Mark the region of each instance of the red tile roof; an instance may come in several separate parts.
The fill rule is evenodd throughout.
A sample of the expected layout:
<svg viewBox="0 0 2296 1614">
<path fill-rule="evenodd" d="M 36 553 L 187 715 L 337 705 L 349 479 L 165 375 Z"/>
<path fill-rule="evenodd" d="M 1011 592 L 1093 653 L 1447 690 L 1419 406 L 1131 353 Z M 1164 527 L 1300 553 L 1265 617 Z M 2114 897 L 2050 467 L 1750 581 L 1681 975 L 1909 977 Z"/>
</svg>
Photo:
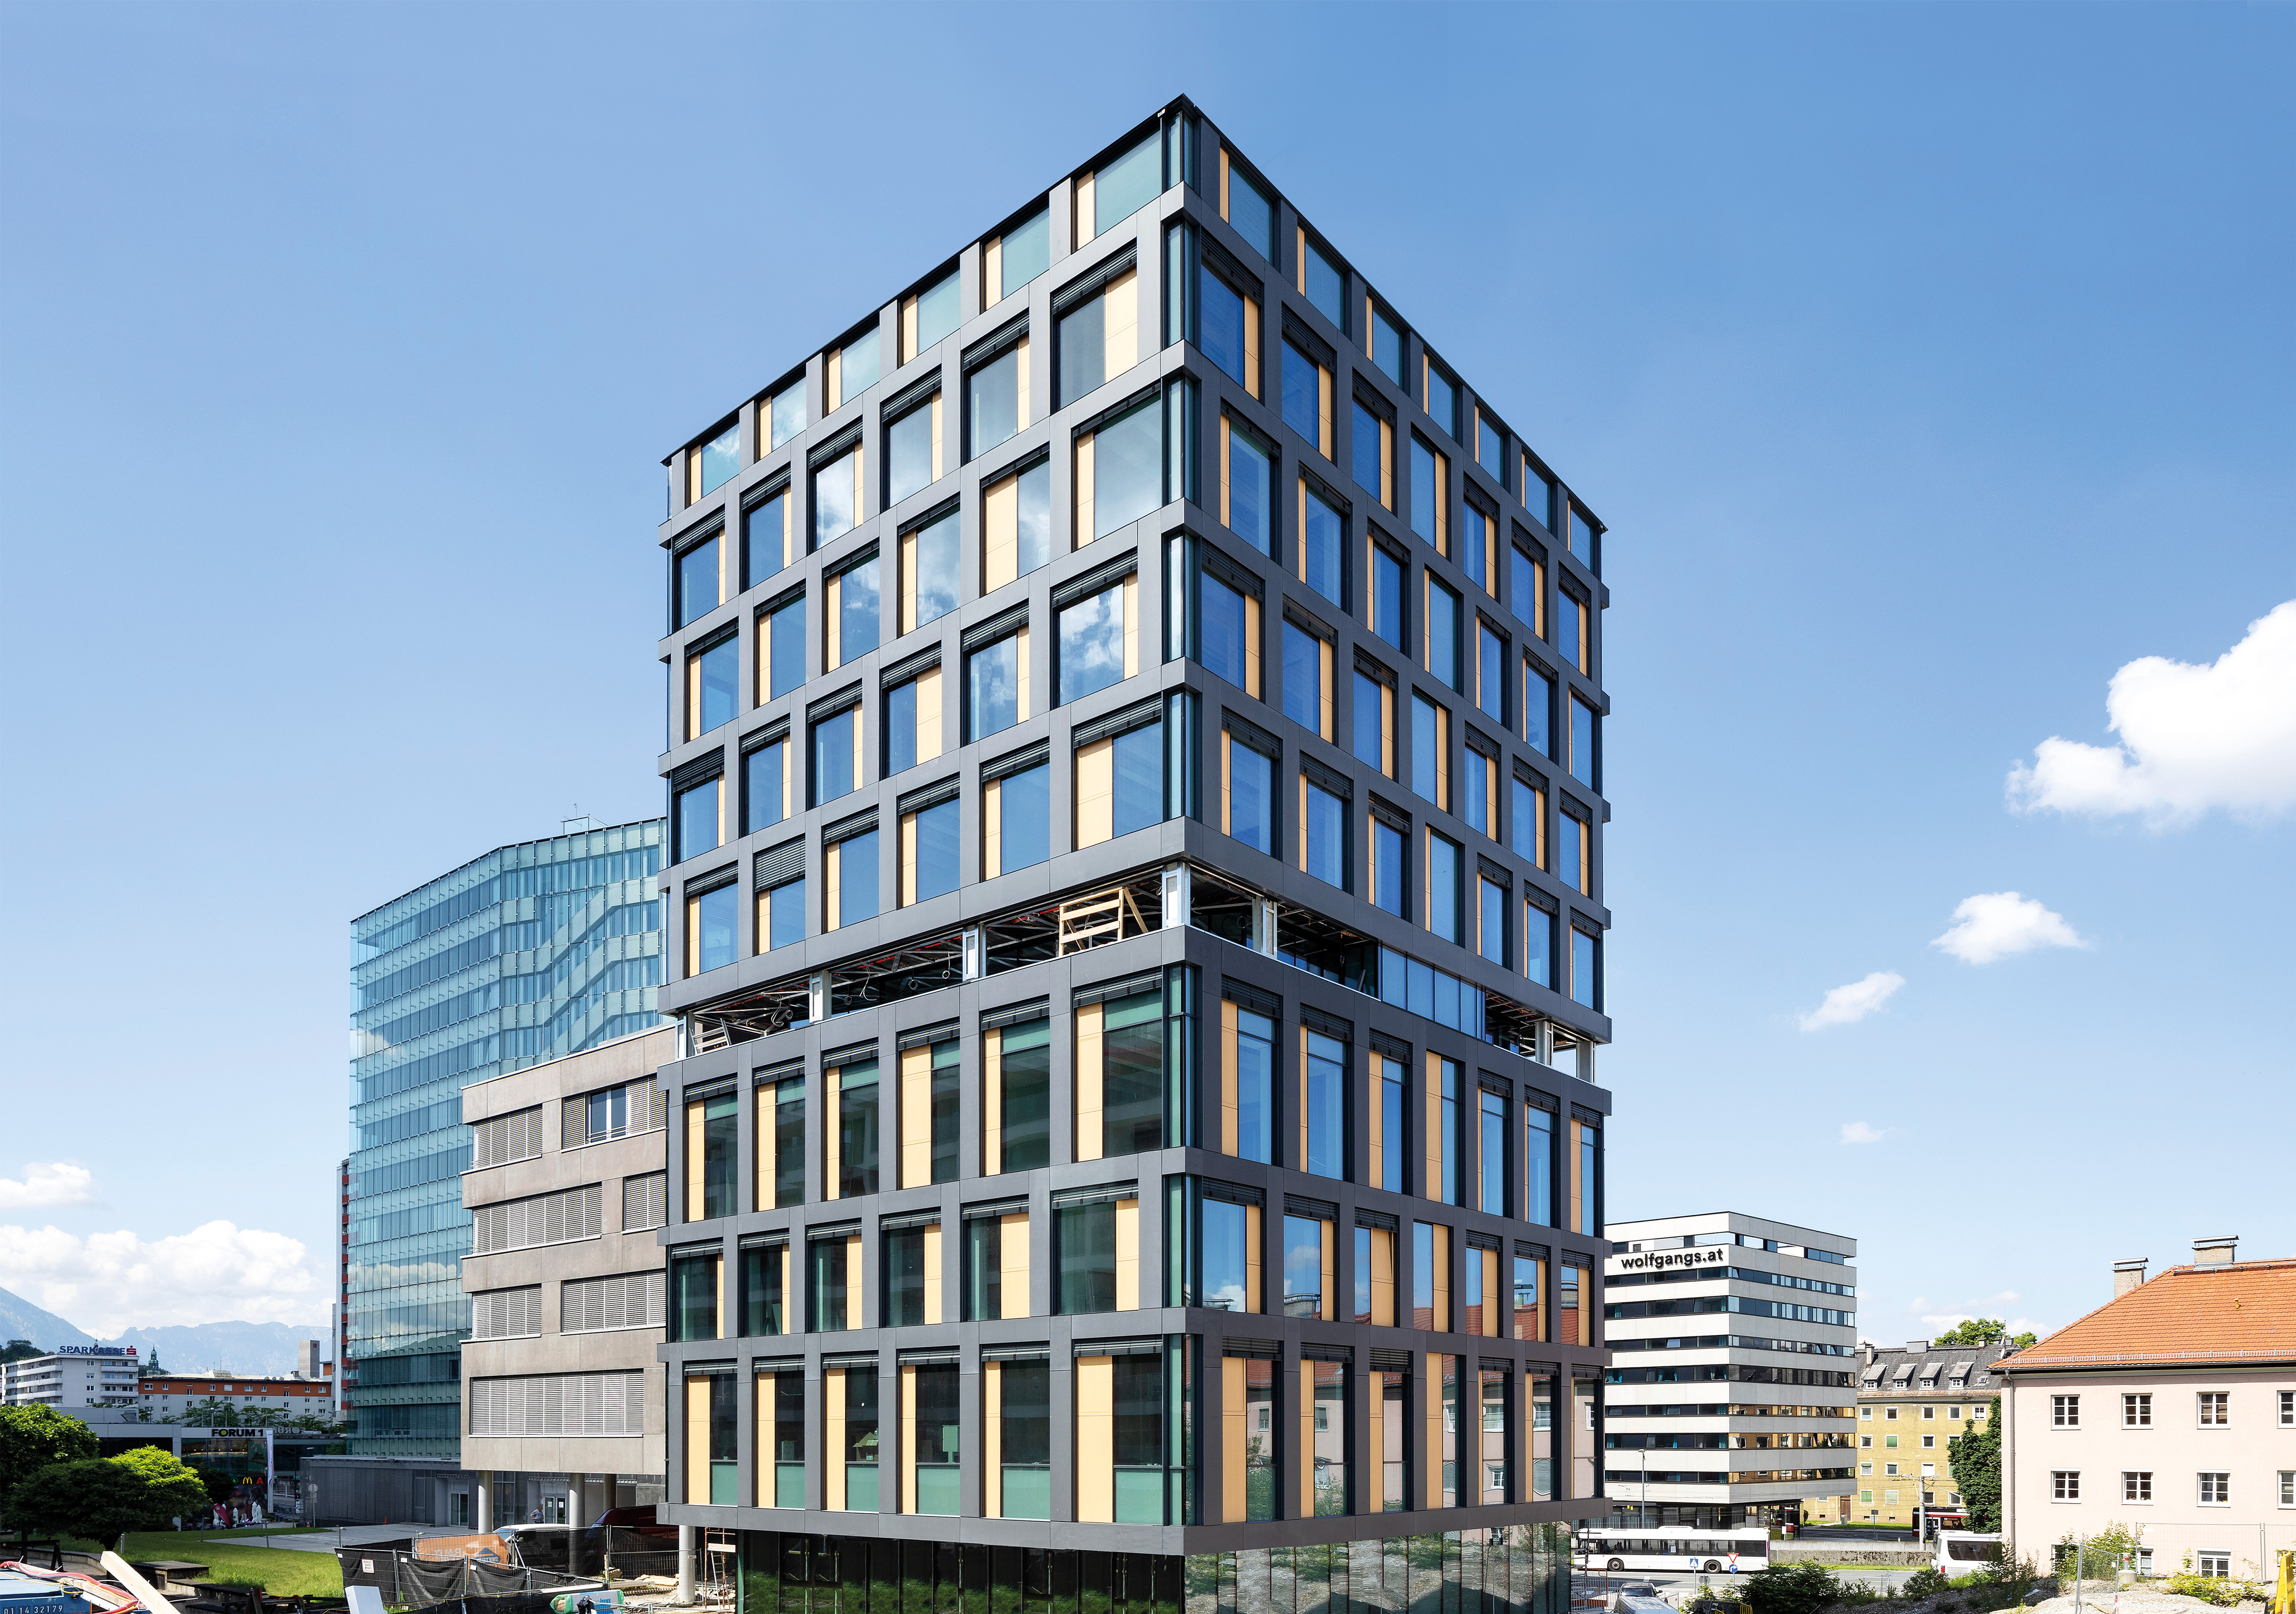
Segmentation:
<svg viewBox="0 0 2296 1614">
<path fill-rule="evenodd" d="M 2199 1365 L 2296 1361 L 2296 1258 L 2240 1262 L 2226 1266 L 2172 1267 L 2001 1363 L 2001 1372 L 2014 1372 L 2131 1364 Z"/>
</svg>

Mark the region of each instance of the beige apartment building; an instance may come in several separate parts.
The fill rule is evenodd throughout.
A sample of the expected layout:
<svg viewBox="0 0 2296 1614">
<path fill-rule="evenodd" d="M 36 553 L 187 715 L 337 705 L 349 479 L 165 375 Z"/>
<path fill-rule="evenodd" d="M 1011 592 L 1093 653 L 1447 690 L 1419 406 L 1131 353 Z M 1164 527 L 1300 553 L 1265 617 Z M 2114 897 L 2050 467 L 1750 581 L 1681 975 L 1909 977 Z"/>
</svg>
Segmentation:
<svg viewBox="0 0 2296 1614">
<path fill-rule="evenodd" d="M 2296 1546 L 2296 1259 L 2237 1260 L 2232 1238 L 2195 1240 L 2194 1261 L 2146 1280 L 2143 1259 L 2117 1264 L 2113 1299 L 1996 1368 L 2005 1381 L 2005 1529 L 2014 1550 L 2046 1565 L 2056 1545 L 2114 1523 L 2143 1529 L 2138 1573 L 2167 1575 L 2187 1567 L 2203 1575 L 2253 1579 L 2271 1572 L 2279 1551 Z"/>
<path fill-rule="evenodd" d="M 472 1253 L 463 1261 L 463 1287 L 472 1301 L 472 1334 L 463 1352 L 463 1466 L 480 1477 L 466 1520 L 480 1529 L 517 1521 L 510 1497 L 563 1495 L 565 1520 L 586 1524 L 608 1507 L 658 1502 L 664 1471 L 665 1372 L 655 1357 L 663 1330 L 665 1268 L 655 1231 L 666 1222 L 666 1098 L 652 1076 L 675 1053 L 676 1031 L 665 1026 L 464 1088 L 463 1113 L 473 1143 L 463 1198 L 472 1217 Z"/>
<path fill-rule="evenodd" d="M 1854 1505 L 1837 1512 L 1835 1502 L 1813 1503 L 1805 1514 L 1811 1522 L 1849 1521 L 1912 1524 L 1926 1518 L 1956 1528 L 1966 1513 L 1950 1461 L 1953 1439 L 1982 1430 L 2002 1383 L 1995 1370 L 2011 1348 L 2005 1341 L 1983 1347 L 1939 1347 L 1917 1340 L 1899 1350 L 1863 1344 L 1857 1393 L 1857 1470 Z"/>
</svg>

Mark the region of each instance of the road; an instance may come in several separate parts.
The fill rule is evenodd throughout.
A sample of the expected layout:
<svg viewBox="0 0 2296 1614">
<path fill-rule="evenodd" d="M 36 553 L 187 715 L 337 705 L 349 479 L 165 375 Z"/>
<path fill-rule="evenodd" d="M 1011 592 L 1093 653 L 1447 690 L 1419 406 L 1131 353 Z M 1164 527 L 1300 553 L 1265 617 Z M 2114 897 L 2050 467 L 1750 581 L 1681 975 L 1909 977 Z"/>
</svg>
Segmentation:
<svg viewBox="0 0 2296 1614">
<path fill-rule="evenodd" d="M 1701 1576 L 1683 1571 L 1660 1573 L 1626 1571 L 1607 1576 L 1607 1591 L 1614 1594 L 1620 1585 L 1628 1582 L 1651 1584 L 1670 1599 L 1673 1593 L 1694 1587 Z M 1920 1571 L 1916 1566 L 1874 1569 L 1838 1569 L 1833 1572 L 1845 1582 L 1864 1582 L 1878 1592 L 1898 1590 L 1913 1575 Z M 1590 1575 L 1583 1571 L 1574 1575 L 1574 1594 L 1581 1598 L 1605 1594 L 1605 1577 L 1598 1571 Z M 1727 1596 L 1734 1578 L 1742 1585 L 1745 1577 L 1718 1573 L 1704 1577 L 1717 1596 Z"/>
</svg>

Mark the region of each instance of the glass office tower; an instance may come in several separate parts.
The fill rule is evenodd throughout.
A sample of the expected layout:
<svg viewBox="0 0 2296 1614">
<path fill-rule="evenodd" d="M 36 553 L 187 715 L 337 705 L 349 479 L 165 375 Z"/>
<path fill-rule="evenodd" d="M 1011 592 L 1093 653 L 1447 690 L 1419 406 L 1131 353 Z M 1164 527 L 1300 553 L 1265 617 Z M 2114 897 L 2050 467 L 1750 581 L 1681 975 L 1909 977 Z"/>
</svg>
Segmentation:
<svg viewBox="0 0 2296 1614">
<path fill-rule="evenodd" d="M 345 1192 L 344 1344 L 355 1454 L 455 1461 L 459 1445 L 459 1350 L 469 1331 L 470 1306 L 460 1287 L 460 1260 L 471 1249 L 471 1218 L 462 1206 L 460 1174 L 469 1166 L 470 1141 L 460 1097 L 463 1087 L 655 1025 L 662 954 L 658 890 L 665 823 L 652 820 L 602 829 L 577 821 L 561 836 L 498 848 L 357 919 L 352 923 L 350 1148 Z"/>
</svg>

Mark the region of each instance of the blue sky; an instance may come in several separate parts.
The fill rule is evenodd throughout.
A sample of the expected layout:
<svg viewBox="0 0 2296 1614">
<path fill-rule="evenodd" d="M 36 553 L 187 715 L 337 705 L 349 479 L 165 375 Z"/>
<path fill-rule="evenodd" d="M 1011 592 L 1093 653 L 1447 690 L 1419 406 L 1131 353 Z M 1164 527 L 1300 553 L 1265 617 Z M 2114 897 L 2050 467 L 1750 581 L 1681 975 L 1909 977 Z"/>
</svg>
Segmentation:
<svg viewBox="0 0 2296 1614">
<path fill-rule="evenodd" d="M 0 1282 L 87 1327 L 325 1315 L 332 1169 L 344 1145 L 347 920 L 428 876 L 579 810 L 616 820 L 660 811 L 656 555 L 661 455 L 1176 93 L 1190 94 L 1608 520 L 1611 838 L 1614 1216 L 1740 1208 L 1857 1237 L 1865 1332 L 1898 1340 L 1971 1310 L 2057 1325 L 2103 1299 L 2111 1260 L 2237 1233 L 2247 1254 L 2296 1254 L 2288 1170 L 2294 634 L 2248 628 L 2296 593 L 2290 456 L 2296 12 L 2223 6 L 1044 7 L 6 6 L 0 8 L 0 443 L 9 909 L 0 937 L 12 1140 L 0 1152 Z M 1965 946 L 2040 943 L 1978 964 L 1933 946 L 1967 898 L 2013 892 L 2042 910 L 1995 901 Z M 2107 686 L 2146 656 L 2214 670 L 2123 678 L 2120 758 L 2040 745 L 2108 746 Z M 1802 1030 L 1831 990 L 1874 978 L 1863 1017 Z"/>
</svg>

